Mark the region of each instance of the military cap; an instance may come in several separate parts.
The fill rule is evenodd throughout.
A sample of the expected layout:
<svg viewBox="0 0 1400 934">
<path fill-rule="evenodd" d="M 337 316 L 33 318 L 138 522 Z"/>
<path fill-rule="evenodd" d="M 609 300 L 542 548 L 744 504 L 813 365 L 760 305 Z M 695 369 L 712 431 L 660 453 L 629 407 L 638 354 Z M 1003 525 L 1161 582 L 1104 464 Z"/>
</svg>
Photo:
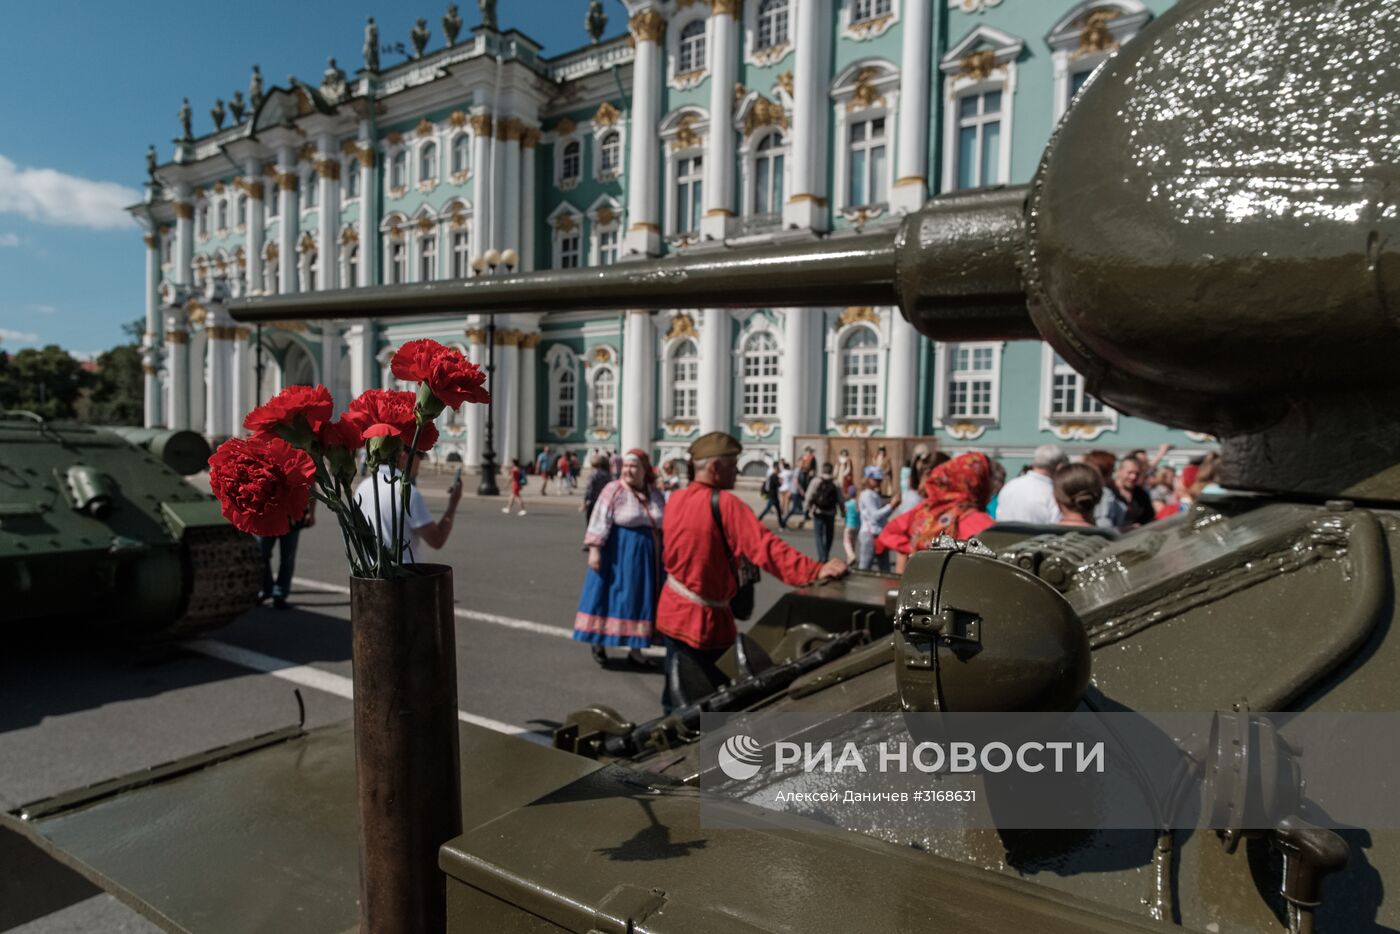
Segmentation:
<svg viewBox="0 0 1400 934">
<path fill-rule="evenodd" d="M 715 457 L 736 456 L 742 451 L 742 444 L 736 439 L 723 431 L 715 431 L 703 435 L 690 445 L 689 452 L 692 459 L 701 460 Z"/>
</svg>

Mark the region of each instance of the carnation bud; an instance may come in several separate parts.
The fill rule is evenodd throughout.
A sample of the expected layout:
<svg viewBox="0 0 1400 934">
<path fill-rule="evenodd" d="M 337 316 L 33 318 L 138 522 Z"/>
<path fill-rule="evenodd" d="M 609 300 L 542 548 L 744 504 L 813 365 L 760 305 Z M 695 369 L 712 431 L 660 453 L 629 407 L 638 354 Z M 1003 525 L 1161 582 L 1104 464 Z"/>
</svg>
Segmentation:
<svg viewBox="0 0 1400 934">
<path fill-rule="evenodd" d="M 445 404 L 432 391 L 427 381 L 419 383 L 415 407 L 415 415 L 419 423 L 435 420 L 445 409 Z"/>
</svg>

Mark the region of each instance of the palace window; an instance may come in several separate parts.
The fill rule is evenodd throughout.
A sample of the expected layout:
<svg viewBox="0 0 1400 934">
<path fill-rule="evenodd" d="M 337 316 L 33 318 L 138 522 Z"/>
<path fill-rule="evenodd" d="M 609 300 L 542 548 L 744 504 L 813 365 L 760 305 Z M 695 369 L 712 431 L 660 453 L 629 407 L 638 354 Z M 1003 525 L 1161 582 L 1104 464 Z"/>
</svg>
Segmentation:
<svg viewBox="0 0 1400 934">
<path fill-rule="evenodd" d="M 706 43 L 706 20 L 696 18 L 683 27 L 680 37 L 677 59 L 677 74 L 683 74 L 701 70 L 705 67 Z"/>
<path fill-rule="evenodd" d="M 561 163 L 561 182 L 576 182 L 581 174 L 581 156 L 582 148 L 580 143 L 576 140 L 568 143 L 563 147 Z"/>
<path fill-rule="evenodd" d="M 944 407 L 944 417 L 949 420 L 995 420 L 998 414 L 998 392 L 1000 345 L 996 343 L 946 344 L 946 397 Z"/>
<path fill-rule="evenodd" d="M 346 287 L 354 287 L 359 285 L 359 251 L 357 243 L 350 243 L 345 250 L 345 278 L 342 284 Z"/>
<path fill-rule="evenodd" d="M 1068 364 L 1057 354 L 1053 354 L 1050 377 L 1051 386 L 1050 414 L 1053 418 L 1076 417 L 1096 417 L 1105 414 L 1105 407 L 1103 403 L 1089 394 L 1084 388 L 1083 377 Z"/>
<path fill-rule="evenodd" d="M 848 160 L 848 206 L 875 205 L 887 201 L 886 186 L 887 169 L 886 162 L 886 120 L 883 116 L 851 123 L 848 128 L 849 151 Z"/>
<path fill-rule="evenodd" d="M 240 193 L 236 202 L 236 225 L 241 228 L 245 226 L 247 222 L 248 195 Z"/>
<path fill-rule="evenodd" d="M 676 163 L 676 212 L 675 233 L 691 233 L 699 230 L 702 210 L 703 160 L 701 155 L 679 158 Z"/>
<path fill-rule="evenodd" d="M 1002 108 L 1003 95 L 1000 89 L 962 95 L 957 101 L 956 187 L 960 189 L 993 185 L 1000 183 Z"/>
<path fill-rule="evenodd" d="M 600 368 L 594 377 L 592 385 L 592 409 L 591 428 L 612 430 L 616 423 L 616 378 L 612 368 Z"/>
<path fill-rule="evenodd" d="M 867 21 L 892 14 L 893 0 L 852 0 L 852 10 L 851 21 L 854 23 Z"/>
<path fill-rule="evenodd" d="M 779 357 L 777 342 L 768 332 L 759 332 L 748 338 L 743 346 L 741 372 L 742 376 L 741 416 L 746 418 L 763 417 L 776 417 L 778 409 Z"/>
<path fill-rule="evenodd" d="M 394 153 L 390 161 L 389 184 L 392 189 L 400 189 L 407 186 L 407 157 L 405 152 L 401 150 Z"/>
<path fill-rule="evenodd" d="M 559 370 L 556 378 L 553 413 L 553 427 L 564 429 L 571 429 L 575 427 L 576 400 L 576 377 L 572 368 Z"/>
<path fill-rule="evenodd" d="M 469 232 L 465 229 L 453 231 L 451 235 L 452 263 L 451 267 L 453 278 L 469 278 L 471 270 L 471 262 L 469 238 Z"/>
<path fill-rule="evenodd" d="M 572 231 L 560 233 L 556 239 L 557 251 L 557 268 L 563 269 L 580 267 L 580 243 L 581 239 L 579 230 L 576 228 Z"/>
<path fill-rule="evenodd" d="M 341 176 L 343 180 L 341 187 L 342 201 L 348 201 L 358 198 L 360 193 L 360 174 L 358 162 L 352 158 L 344 161 L 342 167 Z"/>
<path fill-rule="evenodd" d="M 419 184 L 429 184 L 436 183 L 438 176 L 438 160 L 437 143 L 429 142 L 422 146 L 419 156 Z"/>
<path fill-rule="evenodd" d="M 548 410 L 550 426 L 560 436 L 570 434 L 578 425 L 578 407 L 579 388 L 576 370 L 577 360 L 573 352 L 566 344 L 557 343 L 550 346 L 545 355 L 549 373 L 550 399 Z"/>
<path fill-rule="evenodd" d="M 617 261 L 619 234 L 617 228 L 615 227 L 597 232 L 598 257 L 598 265 L 613 265 Z"/>
<path fill-rule="evenodd" d="M 301 176 L 301 190 L 300 195 L 302 208 L 312 208 L 317 206 L 318 188 L 317 175 L 313 172 L 307 172 Z"/>
<path fill-rule="evenodd" d="M 671 352 L 671 402 L 670 414 L 672 418 L 683 420 L 697 418 L 698 409 L 699 367 L 697 346 L 693 340 L 686 339 L 679 342 Z"/>
<path fill-rule="evenodd" d="M 757 14 L 756 49 L 763 50 L 787 44 L 789 40 L 789 0 L 763 0 L 759 4 Z"/>
<path fill-rule="evenodd" d="M 407 255 L 406 243 L 401 239 L 391 241 L 389 252 L 389 283 L 396 284 L 405 282 L 407 277 Z"/>
<path fill-rule="evenodd" d="M 264 291 L 269 294 L 278 294 L 280 290 L 280 279 L 278 255 L 275 250 L 269 249 L 264 251 L 263 262 L 263 283 Z"/>
<path fill-rule="evenodd" d="M 419 238 L 419 282 L 430 282 L 437 278 L 437 237 L 435 232 Z"/>
<path fill-rule="evenodd" d="M 207 237 L 209 232 L 208 225 L 208 208 L 206 204 L 201 204 L 196 211 L 196 232 L 199 237 Z"/>
<path fill-rule="evenodd" d="M 754 165 L 754 185 L 753 214 L 762 215 L 781 212 L 783 203 L 783 176 L 786 150 L 781 132 L 773 132 L 766 136 L 757 147 Z"/>
<path fill-rule="evenodd" d="M 451 145 L 451 170 L 454 175 L 467 172 L 470 165 L 470 137 L 465 133 L 459 133 L 453 139 Z"/>
<path fill-rule="evenodd" d="M 228 203 L 227 199 L 221 198 L 218 203 L 217 212 L 217 229 L 222 232 L 228 230 Z"/>
<path fill-rule="evenodd" d="M 609 131 L 602 139 L 599 150 L 600 160 L 600 172 L 607 177 L 614 177 L 620 172 L 621 164 L 621 143 L 620 134 L 615 131 Z"/>
<path fill-rule="evenodd" d="M 851 419 L 871 419 L 879 417 L 880 371 L 880 353 L 877 334 L 872 328 L 861 326 L 853 329 L 842 342 L 840 353 L 841 381 L 841 417 Z"/>
<path fill-rule="evenodd" d="M 318 252 L 314 249 L 303 250 L 301 258 L 301 291 L 308 292 L 315 291 L 318 287 Z"/>
<path fill-rule="evenodd" d="M 268 184 L 265 189 L 266 213 L 268 219 L 276 218 L 279 214 L 280 190 L 273 185 Z"/>
<path fill-rule="evenodd" d="M 174 237 L 169 235 L 163 235 L 161 242 L 162 263 L 167 264 L 172 262 L 173 257 Z"/>
</svg>

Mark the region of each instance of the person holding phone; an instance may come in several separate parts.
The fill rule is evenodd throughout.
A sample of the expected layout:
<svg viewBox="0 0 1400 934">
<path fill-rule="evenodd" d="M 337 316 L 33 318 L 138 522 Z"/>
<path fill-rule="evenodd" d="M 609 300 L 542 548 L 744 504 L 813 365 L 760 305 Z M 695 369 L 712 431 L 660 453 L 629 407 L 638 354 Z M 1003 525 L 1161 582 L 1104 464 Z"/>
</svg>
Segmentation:
<svg viewBox="0 0 1400 934">
<path fill-rule="evenodd" d="M 372 528 L 381 528 L 384 544 L 392 549 L 391 534 L 395 512 L 399 507 L 400 484 L 407 481 L 410 485 L 409 503 L 405 521 L 403 560 L 404 564 L 417 563 L 423 554 L 420 543 L 436 550 L 444 546 L 452 531 L 456 512 L 462 494 L 461 469 L 448 490 L 449 503 L 441 519 L 434 521 L 422 493 L 414 483 L 422 457 L 406 451 L 402 456 L 400 478 L 392 484 L 389 465 L 382 465 L 374 476 L 367 477 L 356 490 L 361 510 Z M 378 483 L 379 523 L 376 527 L 374 483 Z"/>
</svg>

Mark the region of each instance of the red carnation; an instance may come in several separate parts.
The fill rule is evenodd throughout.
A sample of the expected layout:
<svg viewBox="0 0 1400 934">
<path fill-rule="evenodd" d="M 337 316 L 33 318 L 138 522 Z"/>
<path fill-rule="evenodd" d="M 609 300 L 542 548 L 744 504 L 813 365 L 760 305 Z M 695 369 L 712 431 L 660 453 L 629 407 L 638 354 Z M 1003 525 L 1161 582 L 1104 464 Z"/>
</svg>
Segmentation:
<svg viewBox="0 0 1400 934">
<path fill-rule="evenodd" d="M 240 531 L 265 536 L 279 536 L 288 533 L 291 521 L 300 520 L 306 513 L 316 468 L 309 454 L 274 436 L 246 439 L 234 438 L 225 442 L 209 459 L 211 489 L 220 501 L 223 515 Z"/>
<path fill-rule="evenodd" d="M 459 352 L 450 348 L 442 348 L 434 360 L 427 381 L 432 393 L 448 407 L 456 409 L 464 403 L 489 403 L 490 396 L 485 386 L 486 375 L 481 368 L 470 362 Z"/>
<path fill-rule="evenodd" d="M 362 436 L 367 440 L 372 438 L 387 437 L 402 437 L 402 432 L 395 426 L 383 423 L 377 423 L 365 429 Z"/>
<path fill-rule="evenodd" d="M 330 392 L 323 386 L 313 387 L 296 385 L 288 387 L 266 403 L 250 412 L 244 420 L 244 428 L 260 436 L 274 436 L 295 442 L 310 441 L 301 437 L 307 429 L 312 434 L 318 433 L 323 425 L 331 420 L 333 403 Z"/>
<path fill-rule="evenodd" d="M 332 448 L 346 448 L 352 450 L 356 450 L 364 446 L 364 439 L 361 434 L 362 425 L 350 418 L 347 413 L 335 422 L 326 422 L 321 428 L 318 435 L 318 440 L 324 449 L 328 450 Z"/>
<path fill-rule="evenodd" d="M 439 353 L 447 349 L 444 345 L 429 338 L 407 342 L 396 351 L 391 360 L 391 371 L 397 379 L 412 382 L 423 382 L 428 380 L 434 362 Z"/>
<path fill-rule="evenodd" d="M 416 426 L 414 410 L 416 395 L 412 392 L 395 390 L 371 389 L 364 392 L 352 403 L 342 419 L 359 425 L 361 431 L 377 423 L 383 423 L 398 428 L 403 438 L 409 439 L 413 437 Z M 438 429 L 432 421 L 425 421 L 418 439 L 417 451 L 424 452 L 430 450 L 438 441 Z"/>
</svg>

